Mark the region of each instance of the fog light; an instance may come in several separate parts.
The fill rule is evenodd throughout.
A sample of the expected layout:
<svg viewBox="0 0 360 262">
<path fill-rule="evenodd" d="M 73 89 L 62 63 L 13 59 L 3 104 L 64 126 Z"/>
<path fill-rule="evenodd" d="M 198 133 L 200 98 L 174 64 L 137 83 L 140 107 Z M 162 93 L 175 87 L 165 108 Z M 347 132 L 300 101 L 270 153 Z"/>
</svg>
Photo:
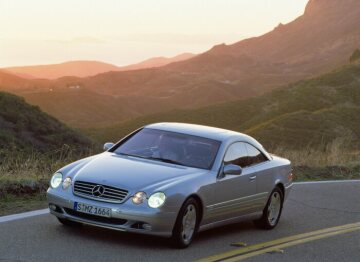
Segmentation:
<svg viewBox="0 0 360 262">
<path fill-rule="evenodd" d="M 54 211 L 56 211 L 57 208 L 56 205 L 53 204 L 49 204 L 49 208 Z"/>
<path fill-rule="evenodd" d="M 145 223 L 142 225 L 143 229 L 147 230 L 151 230 L 151 225 L 146 223 Z"/>
</svg>

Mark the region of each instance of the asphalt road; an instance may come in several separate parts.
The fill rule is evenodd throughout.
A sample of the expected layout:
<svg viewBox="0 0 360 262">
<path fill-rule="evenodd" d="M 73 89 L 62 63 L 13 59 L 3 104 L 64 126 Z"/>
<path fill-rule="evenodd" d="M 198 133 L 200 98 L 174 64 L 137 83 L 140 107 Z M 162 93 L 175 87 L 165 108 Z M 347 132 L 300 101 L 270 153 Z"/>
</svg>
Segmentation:
<svg viewBox="0 0 360 262">
<path fill-rule="evenodd" d="M 211 256 L 253 247 L 252 245 L 327 228 L 360 222 L 360 181 L 336 183 L 296 184 L 290 196 L 285 205 L 281 220 L 277 228 L 271 231 L 258 230 L 251 222 L 245 222 L 211 230 L 200 233 L 189 248 L 184 250 L 178 250 L 171 247 L 167 239 L 131 234 L 86 226 L 74 229 L 65 227 L 59 224 L 56 219 L 48 214 L 30 217 L 19 220 L 9 221 L 0 223 L 0 261 L 165 261 L 190 261 L 207 258 Z M 350 232 L 338 233 L 333 236 L 325 237 L 309 242 L 297 244 L 270 252 L 252 256 L 247 261 L 360 261 L 360 230 L 354 230 Z M 248 247 L 235 247 L 230 244 L 241 242 L 246 243 Z"/>
</svg>

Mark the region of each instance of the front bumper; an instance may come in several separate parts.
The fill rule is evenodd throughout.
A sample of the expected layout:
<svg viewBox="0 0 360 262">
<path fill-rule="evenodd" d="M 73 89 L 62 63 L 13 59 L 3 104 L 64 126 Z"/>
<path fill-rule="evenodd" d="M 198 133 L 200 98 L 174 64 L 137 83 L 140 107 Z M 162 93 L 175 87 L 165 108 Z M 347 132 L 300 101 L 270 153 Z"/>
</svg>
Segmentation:
<svg viewBox="0 0 360 262">
<path fill-rule="evenodd" d="M 122 231 L 170 237 L 176 220 L 177 212 L 173 210 L 166 212 L 162 210 L 149 208 L 146 204 L 137 206 L 131 203 L 131 198 L 121 204 L 116 204 L 93 200 L 76 196 L 69 192 L 65 194 L 56 189 L 48 188 L 47 195 L 48 203 L 57 206 L 56 210 L 50 209 L 50 213 L 57 217 L 95 226 L 107 228 Z M 106 219 L 93 215 L 86 215 L 73 210 L 74 203 L 77 202 L 111 209 L 111 219 L 104 218 Z"/>
</svg>

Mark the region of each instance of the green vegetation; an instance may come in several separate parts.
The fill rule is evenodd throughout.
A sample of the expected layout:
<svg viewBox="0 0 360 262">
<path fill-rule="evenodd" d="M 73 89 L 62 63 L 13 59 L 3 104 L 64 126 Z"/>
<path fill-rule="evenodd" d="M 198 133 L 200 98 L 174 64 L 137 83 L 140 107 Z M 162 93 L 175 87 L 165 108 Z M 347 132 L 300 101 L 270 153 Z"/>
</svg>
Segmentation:
<svg viewBox="0 0 360 262">
<path fill-rule="evenodd" d="M 0 205 L 0 216 L 23 212 L 40 209 L 46 208 L 47 206 L 46 198 L 44 194 L 39 195 L 39 194 L 35 195 L 27 195 L 21 196 L 9 195 L 5 195 L 7 196 L 1 198 Z"/>
<path fill-rule="evenodd" d="M 131 131 L 149 123 L 166 121 L 177 122 L 184 122 L 209 125 L 243 132 L 256 137 L 269 151 L 290 158 L 296 167 L 303 167 L 298 169 L 298 178 L 307 179 L 313 176 L 317 179 L 328 178 L 360 177 L 358 166 L 360 165 L 360 65 L 355 63 L 316 78 L 298 82 L 264 95 L 241 101 L 229 102 L 197 109 L 181 110 L 175 110 L 170 112 L 141 117 L 106 128 L 88 129 L 84 131 L 99 142 L 116 141 Z M 336 168 L 330 170 L 339 170 L 338 166 L 350 171 L 341 173 L 336 172 L 329 176 L 324 177 L 315 176 L 315 171 L 309 168 L 327 168 L 332 166 Z"/>
<path fill-rule="evenodd" d="M 350 63 L 352 63 L 358 61 L 360 58 L 360 50 L 358 49 L 357 48 L 351 56 L 350 59 Z"/>
<path fill-rule="evenodd" d="M 27 152 L 32 151 L 47 152 L 60 149 L 63 145 L 68 145 L 76 148 L 81 151 L 84 148 L 91 146 L 91 142 L 89 139 L 69 128 L 54 118 L 44 113 L 37 107 L 27 104 L 24 99 L 14 95 L 2 92 L 0 92 L 0 149 L 1 147 L 0 156 L 3 157 L 9 150 L 16 151 Z"/>
<path fill-rule="evenodd" d="M 49 179 L 52 173 L 61 167 L 75 160 L 88 155 L 94 150 L 93 142 L 83 135 L 69 128 L 54 118 L 44 113 L 37 107 L 27 104 L 23 99 L 11 94 L 0 92 L 0 198 L 1 202 L 0 213 L 4 206 L 9 206 L 13 202 L 17 205 L 21 206 L 27 198 L 31 198 L 30 202 L 36 205 L 44 198 L 44 194 L 47 188 Z M 23 210 L 28 209 L 25 206 Z"/>
<path fill-rule="evenodd" d="M 355 149 L 360 147 L 360 64 L 353 64 L 319 77 L 306 81 L 302 81 L 264 95 L 245 100 L 225 103 L 198 109 L 180 110 L 174 110 L 170 112 L 141 117 L 109 127 L 88 129 L 84 132 L 101 142 L 115 141 L 131 131 L 149 123 L 166 121 L 195 123 L 220 127 L 247 133 L 254 136 L 268 148 L 276 148 L 283 147 L 289 150 L 294 150 L 308 148 L 313 148 L 325 149 L 335 143 L 347 148 Z"/>
</svg>

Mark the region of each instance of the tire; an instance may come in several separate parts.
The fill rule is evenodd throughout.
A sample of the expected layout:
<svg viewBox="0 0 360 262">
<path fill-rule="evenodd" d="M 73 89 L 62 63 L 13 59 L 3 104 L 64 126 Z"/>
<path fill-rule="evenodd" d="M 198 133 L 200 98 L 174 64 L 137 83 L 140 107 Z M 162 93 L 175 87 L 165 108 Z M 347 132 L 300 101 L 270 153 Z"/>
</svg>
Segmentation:
<svg viewBox="0 0 360 262">
<path fill-rule="evenodd" d="M 173 243 L 177 248 L 185 248 L 189 246 L 198 230 L 199 225 L 200 211 L 200 206 L 198 202 L 193 198 L 188 198 L 185 202 L 181 208 L 178 215 L 173 231 L 172 237 Z"/>
<path fill-rule="evenodd" d="M 271 193 L 266 205 L 263 211 L 262 217 L 259 219 L 254 221 L 255 225 L 261 228 L 270 230 L 276 227 L 280 219 L 282 211 L 284 199 L 284 196 L 282 190 L 278 187 L 276 187 Z"/>
<path fill-rule="evenodd" d="M 69 227 L 79 227 L 83 225 L 82 223 L 73 221 L 66 219 L 61 218 L 57 218 L 61 224 L 62 224 Z"/>
</svg>

